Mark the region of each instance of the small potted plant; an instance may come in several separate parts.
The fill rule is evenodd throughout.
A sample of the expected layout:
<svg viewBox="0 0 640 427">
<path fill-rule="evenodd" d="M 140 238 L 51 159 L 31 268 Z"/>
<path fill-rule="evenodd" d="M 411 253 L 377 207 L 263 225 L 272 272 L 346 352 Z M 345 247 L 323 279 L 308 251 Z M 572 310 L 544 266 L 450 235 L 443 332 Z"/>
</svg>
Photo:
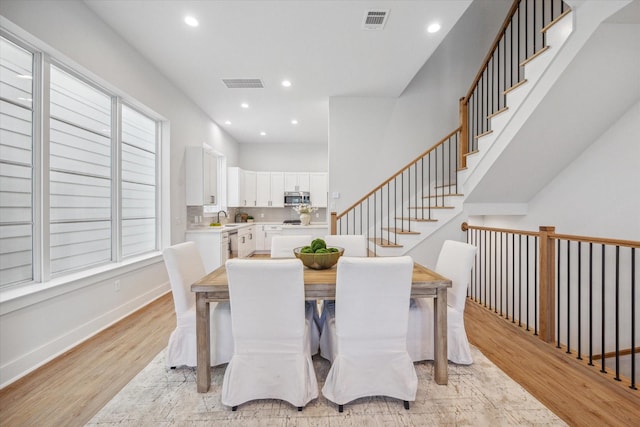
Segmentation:
<svg viewBox="0 0 640 427">
<path fill-rule="evenodd" d="M 254 217 L 250 215 L 248 215 L 247 218 L 247 222 L 249 223 L 253 223 L 254 221 Z"/>
</svg>

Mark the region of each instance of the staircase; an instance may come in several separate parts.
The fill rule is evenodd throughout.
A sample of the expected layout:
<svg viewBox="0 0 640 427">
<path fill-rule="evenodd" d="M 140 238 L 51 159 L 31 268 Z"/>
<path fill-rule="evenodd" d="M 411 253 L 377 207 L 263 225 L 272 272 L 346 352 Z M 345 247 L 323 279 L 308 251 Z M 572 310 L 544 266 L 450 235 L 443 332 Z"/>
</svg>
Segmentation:
<svg viewBox="0 0 640 427">
<path fill-rule="evenodd" d="M 564 2 L 531 2 L 523 0 L 515 2 L 467 96 L 461 100 L 461 126 L 340 214 L 332 213 L 332 234 L 365 234 L 370 242 L 369 251 L 378 256 L 395 256 L 405 254 L 464 212 L 469 195 L 487 180 L 487 173 L 511 143 L 517 133 L 548 93 L 552 86 L 603 20 L 624 5 L 626 1 L 597 2 L 579 2 L 573 11 Z M 521 214 L 520 205 L 515 203 L 501 207 L 502 214 Z M 524 53 L 508 44 L 506 39 L 514 39 L 514 30 L 525 40 L 516 39 L 517 45 L 525 44 Z M 548 6 L 541 11 L 534 9 L 544 3 Z M 543 22 L 535 22 L 540 15 Z"/>
</svg>

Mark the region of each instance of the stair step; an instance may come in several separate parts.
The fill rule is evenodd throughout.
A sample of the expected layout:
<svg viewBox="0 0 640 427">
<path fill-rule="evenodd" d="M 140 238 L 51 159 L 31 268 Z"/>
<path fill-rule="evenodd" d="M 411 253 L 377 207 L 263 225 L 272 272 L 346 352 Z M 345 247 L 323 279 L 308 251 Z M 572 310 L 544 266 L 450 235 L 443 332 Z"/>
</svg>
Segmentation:
<svg viewBox="0 0 640 427">
<path fill-rule="evenodd" d="M 520 63 L 520 67 L 524 67 L 526 64 L 530 62 L 537 57 L 546 51 L 551 47 L 548 46 L 544 46 L 536 52 L 531 56 L 527 58 Z"/>
<path fill-rule="evenodd" d="M 445 188 L 446 188 L 457 185 L 456 184 L 456 182 L 451 183 L 438 185 L 433 187 L 434 189 Z"/>
<path fill-rule="evenodd" d="M 389 241 L 385 239 L 379 238 L 370 238 L 369 240 L 376 244 L 377 245 L 384 247 L 403 247 L 402 245 L 396 244 Z"/>
<path fill-rule="evenodd" d="M 488 130 L 480 134 L 475 136 L 475 139 L 478 139 L 491 134 L 492 132 L 493 134 L 493 130 Z"/>
<path fill-rule="evenodd" d="M 493 118 L 495 117 L 507 111 L 508 111 L 508 106 L 506 106 L 499 110 L 498 110 L 491 114 L 486 117 L 489 119 Z"/>
<path fill-rule="evenodd" d="M 420 207 L 412 206 L 408 208 L 411 209 L 421 209 L 426 210 L 430 208 L 431 209 L 453 209 L 456 207 L 452 206 L 434 206 L 428 207 L 430 206 Z"/>
<path fill-rule="evenodd" d="M 395 234 L 416 235 L 421 234 L 420 232 L 414 231 L 405 230 L 400 228 L 383 228 L 383 230 L 388 231 Z"/>
<path fill-rule="evenodd" d="M 447 197 L 451 196 L 454 197 L 463 197 L 464 195 L 465 194 L 455 193 L 449 193 L 451 194 L 447 194 L 441 195 L 443 194 L 427 196 L 423 196 L 424 199 L 429 199 Z"/>
<path fill-rule="evenodd" d="M 397 220 L 411 221 L 418 222 L 436 222 L 439 220 L 437 219 L 420 218 L 408 217 L 396 217 Z"/>
<path fill-rule="evenodd" d="M 479 153 L 479 150 L 475 150 L 464 154 L 465 157 Z"/>
<path fill-rule="evenodd" d="M 527 79 L 523 79 L 512 86 L 503 91 L 504 96 L 505 95 L 519 87 L 526 83 L 527 83 Z"/>
</svg>

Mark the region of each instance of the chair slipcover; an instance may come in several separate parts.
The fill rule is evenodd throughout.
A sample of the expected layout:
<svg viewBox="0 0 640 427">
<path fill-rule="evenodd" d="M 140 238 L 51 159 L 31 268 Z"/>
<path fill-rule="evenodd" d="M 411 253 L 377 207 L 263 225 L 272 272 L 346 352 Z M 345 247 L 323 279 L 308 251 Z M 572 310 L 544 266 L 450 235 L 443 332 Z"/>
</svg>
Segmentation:
<svg viewBox="0 0 640 427">
<path fill-rule="evenodd" d="M 343 256 L 356 257 L 368 257 L 368 251 L 367 238 L 363 235 L 326 235 L 324 238 L 327 246 L 344 248 Z M 325 359 L 330 359 L 329 351 L 330 345 L 328 341 L 329 336 L 325 322 L 327 315 L 327 310 L 335 310 L 334 306 L 335 300 L 324 300 L 322 304 L 321 316 L 318 321 L 320 331 L 320 353 Z"/>
<path fill-rule="evenodd" d="M 205 275 L 205 269 L 195 242 L 184 242 L 167 248 L 162 252 L 169 278 L 172 291 L 177 322 L 176 328 L 170 335 L 167 352 L 167 367 L 183 366 L 197 366 L 197 349 L 195 295 L 191 290 L 190 286 Z M 222 303 L 210 303 L 211 347 L 211 366 L 227 363 L 231 358 L 233 351 L 233 338 L 231 332 L 231 325 L 230 306 L 228 302 Z"/>
<path fill-rule="evenodd" d="M 310 235 L 293 235 L 289 236 L 277 235 L 272 238 L 270 257 L 278 259 L 285 258 L 295 258 L 293 251 L 296 247 L 308 246 L 314 238 Z M 313 301 L 307 301 L 305 310 L 307 319 L 312 319 L 310 335 L 311 345 L 311 354 L 316 355 L 319 349 L 320 331 L 320 320 L 318 313 L 317 304 Z"/>
<path fill-rule="evenodd" d="M 323 238 L 328 246 L 335 246 L 344 248 L 343 256 L 356 257 L 368 257 L 368 252 L 367 241 L 365 235 L 327 235 Z"/>
<path fill-rule="evenodd" d="M 276 235 L 272 237 L 270 254 L 271 258 L 295 258 L 293 251 L 294 248 L 310 245 L 313 238 L 311 235 Z"/>
<path fill-rule="evenodd" d="M 222 403 L 233 407 L 250 400 L 272 398 L 284 400 L 298 407 L 302 407 L 318 396 L 318 386 L 311 358 L 308 338 L 310 323 L 305 317 L 305 305 L 303 265 L 299 260 L 253 260 L 233 259 L 226 262 L 229 287 L 235 352 L 225 371 L 222 389 Z"/>
<path fill-rule="evenodd" d="M 476 252 L 476 247 L 462 242 L 446 240 L 439 255 L 435 270 L 439 274 L 452 280 L 452 287 L 447 290 L 447 322 L 448 360 L 460 364 L 469 364 L 473 362 L 464 324 L 464 311 L 467 289 Z M 407 342 L 407 349 L 413 361 L 428 360 L 434 360 L 434 333 L 433 320 L 434 306 L 432 298 L 417 298 L 411 300 L 409 312 L 409 324 Z"/>
<path fill-rule="evenodd" d="M 322 391 L 323 395 L 332 402 L 342 405 L 360 397 L 384 395 L 407 401 L 414 401 L 417 389 L 417 376 L 406 347 L 407 321 L 412 278 L 413 262 L 410 256 L 369 258 L 341 257 L 338 263 L 335 310 L 329 310 L 327 321 L 332 364 Z"/>
</svg>

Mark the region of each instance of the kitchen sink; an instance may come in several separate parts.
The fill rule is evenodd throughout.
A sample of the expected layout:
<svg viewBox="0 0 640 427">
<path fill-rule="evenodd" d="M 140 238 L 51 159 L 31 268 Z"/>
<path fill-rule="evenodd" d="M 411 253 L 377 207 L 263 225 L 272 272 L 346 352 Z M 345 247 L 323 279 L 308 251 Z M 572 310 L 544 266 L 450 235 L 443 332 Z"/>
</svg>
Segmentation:
<svg viewBox="0 0 640 427">
<path fill-rule="evenodd" d="M 226 224 L 225 223 L 224 228 L 235 228 L 239 226 L 239 224 Z"/>
</svg>

